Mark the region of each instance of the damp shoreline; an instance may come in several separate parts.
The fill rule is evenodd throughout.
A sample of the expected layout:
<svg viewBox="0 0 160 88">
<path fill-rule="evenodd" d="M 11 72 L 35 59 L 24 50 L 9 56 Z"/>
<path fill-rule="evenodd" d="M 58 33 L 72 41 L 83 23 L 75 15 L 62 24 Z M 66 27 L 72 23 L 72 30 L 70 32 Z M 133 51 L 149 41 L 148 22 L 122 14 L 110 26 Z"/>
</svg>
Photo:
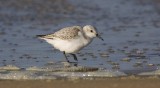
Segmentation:
<svg viewBox="0 0 160 88">
<path fill-rule="evenodd" d="M 159 78 L 155 77 L 137 77 L 131 76 L 133 77 L 126 77 L 110 78 L 103 78 L 89 79 L 91 80 L 85 79 L 85 80 L 80 79 L 64 80 L 65 79 L 57 80 L 1 80 L 0 83 L 0 87 L 5 88 L 9 88 L 14 86 L 16 88 L 22 87 L 23 85 L 23 88 L 36 88 L 34 87 L 43 88 L 49 88 L 53 87 L 60 88 L 89 88 L 87 87 L 96 88 L 105 88 L 103 87 L 116 88 L 122 87 L 125 88 L 142 88 L 142 87 L 149 88 L 156 88 L 160 86 L 159 82 L 160 80 Z"/>
</svg>

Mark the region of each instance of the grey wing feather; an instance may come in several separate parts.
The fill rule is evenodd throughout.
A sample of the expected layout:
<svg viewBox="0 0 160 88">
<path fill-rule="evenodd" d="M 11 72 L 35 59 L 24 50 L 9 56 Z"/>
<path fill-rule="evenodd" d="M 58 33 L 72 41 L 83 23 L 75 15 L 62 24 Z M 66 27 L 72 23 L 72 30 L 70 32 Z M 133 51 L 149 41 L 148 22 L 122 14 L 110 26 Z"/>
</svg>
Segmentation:
<svg viewBox="0 0 160 88">
<path fill-rule="evenodd" d="M 77 35 L 78 37 L 78 32 L 81 31 L 82 28 L 79 26 L 73 26 L 71 27 L 67 27 L 60 30 L 54 33 L 54 37 L 55 37 L 63 39 L 72 39 L 76 37 Z"/>
<path fill-rule="evenodd" d="M 76 37 L 77 35 L 78 37 L 78 32 L 81 31 L 82 28 L 79 26 L 74 26 L 70 27 L 67 27 L 63 28 L 60 30 L 52 34 L 49 34 L 41 37 L 49 39 L 58 38 L 65 40 L 66 39 L 72 39 Z"/>
</svg>

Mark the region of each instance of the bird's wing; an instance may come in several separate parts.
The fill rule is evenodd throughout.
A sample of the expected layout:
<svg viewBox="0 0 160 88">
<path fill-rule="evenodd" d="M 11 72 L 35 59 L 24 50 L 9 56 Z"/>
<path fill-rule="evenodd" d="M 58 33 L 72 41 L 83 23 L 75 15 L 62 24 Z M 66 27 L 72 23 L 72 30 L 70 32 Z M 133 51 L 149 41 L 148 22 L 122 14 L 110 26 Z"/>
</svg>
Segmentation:
<svg viewBox="0 0 160 88">
<path fill-rule="evenodd" d="M 83 29 L 79 26 L 74 26 L 70 27 L 67 27 L 63 28 L 60 30 L 52 34 L 50 34 L 43 36 L 43 38 L 52 39 L 57 38 L 65 40 L 68 39 L 73 39 L 78 36 L 78 32 L 79 32 Z"/>
</svg>

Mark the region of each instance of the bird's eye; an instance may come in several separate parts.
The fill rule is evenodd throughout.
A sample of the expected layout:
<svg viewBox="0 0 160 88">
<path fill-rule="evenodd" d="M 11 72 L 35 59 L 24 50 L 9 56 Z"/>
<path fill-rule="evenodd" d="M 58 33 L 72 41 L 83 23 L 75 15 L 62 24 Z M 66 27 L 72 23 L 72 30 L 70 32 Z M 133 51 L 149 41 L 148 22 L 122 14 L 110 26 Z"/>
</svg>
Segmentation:
<svg viewBox="0 0 160 88">
<path fill-rule="evenodd" d="M 90 30 L 90 32 L 93 32 L 93 30 Z"/>
</svg>

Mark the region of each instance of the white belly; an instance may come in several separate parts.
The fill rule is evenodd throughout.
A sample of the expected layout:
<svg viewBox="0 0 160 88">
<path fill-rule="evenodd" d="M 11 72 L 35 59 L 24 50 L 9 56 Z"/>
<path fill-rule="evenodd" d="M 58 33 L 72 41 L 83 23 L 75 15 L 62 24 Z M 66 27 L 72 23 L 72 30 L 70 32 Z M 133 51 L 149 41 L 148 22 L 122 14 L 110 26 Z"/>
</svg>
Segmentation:
<svg viewBox="0 0 160 88">
<path fill-rule="evenodd" d="M 77 39 L 67 40 L 53 39 L 54 40 L 48 39 L 47 40 L 45 39 L 48 43 L 49 43 L 55 47 L 53 48 L 55 48 L 61 51 L 65 51 L 65 53 L 76 53 L 77 52 L 87 45 L 90 41 L 85 40 L 85 42 L 83 38 L 83 40 L 80 38 Z"/>
</svg>

